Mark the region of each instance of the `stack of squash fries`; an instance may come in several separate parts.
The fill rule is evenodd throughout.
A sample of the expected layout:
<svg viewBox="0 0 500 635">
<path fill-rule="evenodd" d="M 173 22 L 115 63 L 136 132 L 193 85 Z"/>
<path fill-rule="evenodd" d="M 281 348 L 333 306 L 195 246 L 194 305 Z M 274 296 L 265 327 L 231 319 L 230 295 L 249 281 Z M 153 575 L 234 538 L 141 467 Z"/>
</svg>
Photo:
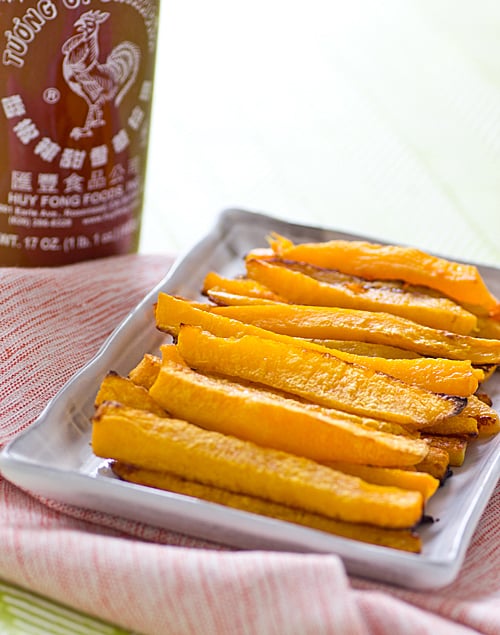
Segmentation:
<svg viewBox="0 0 500 635">
<path fill-rule="evenodd" d="M 155 308 L 156 327 L 167 334 L 159 356 L 147 353 L 126 378 L 110 371 L 101 383 L 92 420 L 92 449 L 97 456 L 110 459 L 114 473 L 124 480 L 176 492 L 356 540 L 417 553 L 423 548 L 418 530 L 427 502 L 455 467 L 463 465 L 467 446 L 479 438 L 484 440 L 500 431 L 500 420 L 482 386 L 500 363 L 500 306 L 475 267 L 438 258 L 415 249 L 353 241 L 295 244 L 280 235 L 271 235 L 267 249 L 255 249 L 246 256 L 244 275 L 230 278 L 208 271 L 201 292 L 209 300 L 202 302 L 160 293 Z"/>
</svg>

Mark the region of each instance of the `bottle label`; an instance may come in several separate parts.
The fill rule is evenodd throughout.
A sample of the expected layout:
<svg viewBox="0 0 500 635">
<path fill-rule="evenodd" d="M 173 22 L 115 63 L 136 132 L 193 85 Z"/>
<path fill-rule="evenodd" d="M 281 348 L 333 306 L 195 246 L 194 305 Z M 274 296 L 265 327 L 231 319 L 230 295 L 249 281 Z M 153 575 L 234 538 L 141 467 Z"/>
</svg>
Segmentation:
<svg viewBox="0 0 500 635">
<path fill-rule="evenodd" d="M 13 0 L 0 6 L 3 33 L 0 37 L 0 265 L 54 265 L 133 251 L 137 248 L 141 215 L 152 97 L 159 0 Z"/>
</svg>

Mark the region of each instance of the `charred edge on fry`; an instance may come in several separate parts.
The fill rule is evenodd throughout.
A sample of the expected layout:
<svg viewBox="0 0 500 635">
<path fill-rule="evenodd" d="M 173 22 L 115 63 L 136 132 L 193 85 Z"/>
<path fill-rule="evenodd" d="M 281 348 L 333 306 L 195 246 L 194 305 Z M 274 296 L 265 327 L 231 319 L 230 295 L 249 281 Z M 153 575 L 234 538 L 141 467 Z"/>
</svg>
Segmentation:
<svg viewBox="0 0 500 635">
<path fill-rule="evenodd" d="M 433 524 L 439 520 L 428 514 L 424 514 L 421 519 L 419 525 L 419 526 Z"/>
<path fill-rule="evenodd" d="M 487 393 L 478 391 L 476 391 L 475 396 L 481 401 L 487 405 L 491 407 L 492 407 L 493 403 L 492 400 Z"/>
<path fill-rule="evenodd" d="M 448 466 L 444 475 L 440 480 L 439 485 L 440 488 L 444 486 L 448 479 L 452 477 L 453 475 L 453 470 Z"/>
<path fill-rule="evenodd" d="M 454 395 L 449 395 L 442 393 L 437 393 L 445 399 L 455 404 L 455 408 L 453 412 L 449 416 L 460 414 L 464 409 L 468 402 L 468 398 Z"/>
</svg>

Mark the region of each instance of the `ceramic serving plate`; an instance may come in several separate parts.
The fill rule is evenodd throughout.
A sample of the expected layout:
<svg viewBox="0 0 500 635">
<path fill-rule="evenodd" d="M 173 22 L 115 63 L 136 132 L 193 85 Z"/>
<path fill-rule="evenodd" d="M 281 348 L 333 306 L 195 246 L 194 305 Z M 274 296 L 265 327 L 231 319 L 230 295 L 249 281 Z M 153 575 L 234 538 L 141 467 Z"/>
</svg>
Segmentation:
<svg viewBox="0 0 500 635">
<path fill-rule="evenodd" d="M 89 446 L 94 398 L 102 378 L 110 369 L 125 374 L 148 352 L 156 353 L 164 338 L 155 328 L 151 309 L 160 290 L 196 299 L 206 273 L 211 269 L 229 277 L 243 271 L 243 256 L 251 247 L 266 246 L 266 236 L 274 230 L 296 241 L 365 238 L 324 229 L 293 224 L 267 216 L 239 210 L 228 210 L 221 214 L 211 232 L 177 262 L 166 278 L 144 298 L 108 339 L 94 359 L 72 378 L 49 404 L 33 426 L 12 441 L 0 454 L 0 471 L 13 483 L 38 495 L 61 502 L 116 515 L 244 549 L 265 549 L 339 554 L 350 573 L 417 589 L 438 588 L 450 583 L 458 574 L 471 538 L 500 474 L 500 437 L 471 444 L 463 468 L 453 470 L 454 474 L 430 501 L 426 511 L 436 521 L 421 528 L 423 552 L 417 555 L 356 542 L 292 524 L 263 517 L 185 496 L 123 482 L 114 477 L 104 461 L 94 456 Z M 500 298 L 500 270 L 480 266 L 481 272 L 492 291 Z M 500 378 L 497 373 L 488 383 L 487 390 L 495 403 L 500 403 Z"/>
</svg>

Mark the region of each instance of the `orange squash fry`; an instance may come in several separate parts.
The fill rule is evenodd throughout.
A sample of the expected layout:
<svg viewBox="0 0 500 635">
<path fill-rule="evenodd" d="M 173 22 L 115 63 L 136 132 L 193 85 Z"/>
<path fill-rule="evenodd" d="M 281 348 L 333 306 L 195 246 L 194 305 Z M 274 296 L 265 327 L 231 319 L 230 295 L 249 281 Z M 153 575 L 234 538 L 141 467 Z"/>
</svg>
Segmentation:
<svg viewBox="0 0 500 635">
<path fill-rule="evenodd" d="M 445 435 L 462 435 L 471 438 L 478 437 L 478 423 L 476 419 L 472 414 L 471 410 L 468 403 L 460 414 L 430 425 L 425 427 L 425 434 Z"/>
<path fill-rule="evenodd" d="M 360 356 L 371 357 L 380 357 L 388 359 L 420 359 L 424 357 L 417 353 L 389 345 L 377 344 L 352 340 L 342 340 L 324 339 L 320 340 L 311 340 L 317 344 L 325 347 L 346 352 Z"/>
<path fill-rule="evenodd" d="M 264 391 L 272 397 L 280 399 L 286 398 L 288 402 L 290 399 L 295 403 L 299 403 L 302 407 L 306 407 L 308 411 L 330 418 L 345 420 L 353 424 L 360 425 L 368 429 L 387 433 L 393 435 L 403 436 L 416 439 L 420 437 L 421 433 L 416 430 L 412 430 L 396 423 L 383 420 L 363 417 L 337 409 L 327 408 L 314 403 L 296 399 L 293 395 L 285 392 L 262 386 L 249 382 L 237 381 L 245 386 Z M 162 350 L 162 359 L 181 364 L 185 369 L 189 367 L 178 351 L 178 347 L 173 345 L 163 345 Z M 224 379 L 219 376 L 219 379 Z"/>
<path fill-rule="evenodd" d="M 492 377 L 497 369 L 497 365 L 493 364 L 488 365 L 474 366 L 475 370 L 481 372 L 482 376 L 479 380 L 480 384 L 485 382 Z"/>
<path fill-rule="evenodd" d="M 478 317 L 477 331 L 476 336 L 491 339 L 500 339 L 500 321 L 497 315 L 497 318 L 485 317 Z"/>
<path fill-rule="evenodd" d="M 222 306 L 235 305 L 251 305 L 274 304 L 278 301 L 265 298 L 257 297 L 249 295 L 238 295 L 221 290 L 216 287 L 208 289 L 205 295 L 207 296 L 209 300 L 215 304 Z"/>
<path fill-rule="evenodd" d="M 390 359 L 378 357 L 372 357 L 368 359 L 364 356 L 344 353 L 342 356 L 332 349 L 332 354 L 346 361 L 358 364 L 386 374 L 418 387 L 435 392 L 466 397 L 474 393 L 479 386 L 478 377 L 483 373 L 477 373 L 470 362 L 465 360 L 452 360 L 441 358 L 395 359 Z"/>
<path fill-rule="evenodd" d="M 359 477 L 368 482 L 381 485 L 389 485 L 411 490 L 420 491 L 425 502 L 434 495 L 439 486 L 439 480 L 427 473 L 423 472 L 403 470 L 398 468 L 379 467 L 371 465 L 353 464 L 341 462 L 328 462 L 327 465 L 333 469 Z"/>
<path fill-rule="evenodd" d="M 151 387 L 155 380 L 161 366 L 161 359 L 155 355 L 145 354 L 137 366 L 130 371 L 128 375 L 129 379 L 134 383 L 148 389 Z"/>
<path fill-rule="evenodd" d="M 134 383 L 129 379 L 121 376 L 113 372 L 109 372 L 102 381 L 95 399 L 95 405 L 96 407 L 105 401 L 114 401 L 133 408 L 147 410 L 159 416 L 168 416 L 166 411 L 158 404 L 150 394 L 147 389 Z"/>
<path fill-rule="evenodd" d="M 447 452 L 449 459 L 449 465 L 452 467 L 459 467 L 463 465 L 465 458 L 468 442 L 466 438 L 454 436 L 447 436 L 425 435 L 425 439 L 429 442 L 431 446 L 441 449 Z"/>
<path fill-rule="evenodd" d="M 421 427 L 459 413 L 466 403 L 466 399 L 454 396 L 440 395 L 412 386 L 388 376 L 363 367 L 348 363 L 328 354 L 268 339 L 247 335 L 240 338 L 219 338 L 197 327 L 183 326 L 179 332 L 177 345 L 181 355 L 189 365 L 203 372 L 210 372 L 240 378 L 273 387 L 327 407 L 335 408 L 361 415 Z"/>
<path fill-rule="evenodd" d="M 340 410 L 330 408 L 326 408 L 314 403 L 296 399 L 293 395 L 267 387 L 259 386 L 249 382 L 244 383 L 237 381 L 246 387 L 250 386 L 256 389 L 263 390 L 272 397 L 281 399 L 285 398 L 299 404 L 307 410 L 330 418 L 345 420 L 353 424 L 360 425 L 368 429 L 387 433 L 393 435 L 405 436 L 409 438 L 418 439 L 421 435 L 420 431 L 410 429 L 393 422 L 365 417 L 360 416 Z M 178 347 L 174 345 L 164 345 L 161 350 L 163 359 L 180 364 L 185 368 L 190 368 L 178 352 Z M 159 368 L 162 362 L 158 358 Z M 219 377 L 220 381 L 224 378 Z"/>
<path fill-rule="evenodd" d="M 139 468 L 119 462 L 114 462 L 112 468 L 116 475 L 124 480 L 138 484 L 178 493 L 252 513 L 300 525 L 342 537 L 372 544 L 420 554 L 422 547 L 421 538 L 413 530 L 390 529 L 362 524 L 348 523 L 262 499 L 258 497 L 238 494 L 216 487 L 180 478 L 168 472 L 161 472 Z"/>
<path fill-rule="evenodd" d="M 364 241 L 354 241 L 336 240 L 325 242 L 296 244 L 276 234 L 270 241 L 271 248 L 280 258 L 309 263 L 324 268 L 337 270 L 371 280 L 377 279 L 400 280 L 438 290 L 456 301 L 479 306 L 493 314 L 499 310 L 499 301 L 488 289 L 476 266 L 455 262 L 428 254 L 416 248 L 371 243 Z"/>
<path fill-rule="evenodd" d="M 457 360 L 467 360 L 475 364 L 495 364 L 500 362 L 500 341 L 473 337 L 430 328 L 398 316 L 386 313 L 362 311 L 354 309 L 277 304 L 257 306 L 238 306 L 212 307 L 211 312 L 281 334 L 296 337 L 314 339 L 336 339 L 359 340 L 368 342 L 393 345 L 432 357 L 440 357 Z"/>
<path fill-rule="evenodd" d="M 394 289 L 387 285 L 376 284 L 356 277 L 350 277 L 344 281 L 328 282 L 320 280 L 286 265 L 286 261 L 246 259 L 247 276 L 271 289 L 292 304 L 316 306 L 326 306 L 392 313 L 432 328 L 441 329 L 463 334 L 469 334 L 477 327 L 477 317 L 450 299 L 441 296 L 426 294 L 419 290 L 402 287 Z"/>
<path fill-rule="evenodd" d="M 443 448 L 439 448 L 433 445 L 429 445 L 429 451 L 425 459 L 414 467 L 408 468 L 399 468 L 402 469 L 415 469 L 420 472 L 425 472 L 431 475 L 443 484 L 450 473 L 450 466 L 449 455 Z"/>
<path fill-rule="evenodd" d="M 414 360 L 395 359 L 391 360 L 379 357 L 359 355 L 322 346 L 318 343 L 265 329 L 220 314 L 219 308 L 204 305 L 204 310 L 188 301 L 160 293 L 156 309 L 156 322 L 159 329 L 176 336 L 181 324 L 196 325 L 220 337 L 240 336 L 247 334 L 275 340 L 294 346 L 299 342 L 301 346 L 332 355 L 346 362 L 354 363 L 376 371 L 383 372 L 401 380 L 427 390 L 466 397 L 477 389 L 478 378 L 483 376 L 481 372 L 471 366 L 471 362 L 464 360 L 456 360 L 421 358 Z"/>
<path fill-rule="evenodd" d="M 468 416 L 473 417 L 477 421 L 479 437 L 485 437 L 493 435 L 500 432 L 500 418 L 498 412 L 489 405 L 474 395 L 468 398 L 468 403 L 465 409 Z"/>
<path fill-rule="evenodd" d="M 186 364 L 175 359 L 176 347 L 163 346 L 163 364 L 156 381 L 150 389 L 151 396 L 175 418 L 186 420 L 203 428 L 229 434 L 265 447 L 274 448 L 323 462 L 336 460 L 385 466 L 415 464 L 424 459 L 429 450 L 425 441 L 372 430 L 355 421 L 354 417 L 348 418 L 332 411 L 328 414 L 308 405 L 250 385 L 245 386 L 229 380 L 205 375 L 192 370 Z"/>
<path fill-rule="evenodd" d="M 411 528 L 421 519 L 424 497 L 418 492 L 385 486 L 369 484 L 358 478 L 338 472 L 305 458 L 268 448 L 263 448 L 250 442 L 216 432 L 204 430 L 184 421 L 158 417 L 150 413 L 107 402 L 99 406 L 92 421 L 92 449 L 97 456 L 117 460 L 151 470 L 172 472 L 177 476 L 242 494 L 261 497 L 268 500 L 347 522 L 372 524 L 383 527 Z"/>
<path fill-rule="evenodd" d="M 211 271 L 205 277 L 203 284 L 202 292 L 205 294 L 214 289 L 231 294 L 275 301 L 284 301 L 279 296 L 262 284 L 254 280 L 246 278 L 229 278 L 221 276 L 215 272 Z"/>
</svg>

